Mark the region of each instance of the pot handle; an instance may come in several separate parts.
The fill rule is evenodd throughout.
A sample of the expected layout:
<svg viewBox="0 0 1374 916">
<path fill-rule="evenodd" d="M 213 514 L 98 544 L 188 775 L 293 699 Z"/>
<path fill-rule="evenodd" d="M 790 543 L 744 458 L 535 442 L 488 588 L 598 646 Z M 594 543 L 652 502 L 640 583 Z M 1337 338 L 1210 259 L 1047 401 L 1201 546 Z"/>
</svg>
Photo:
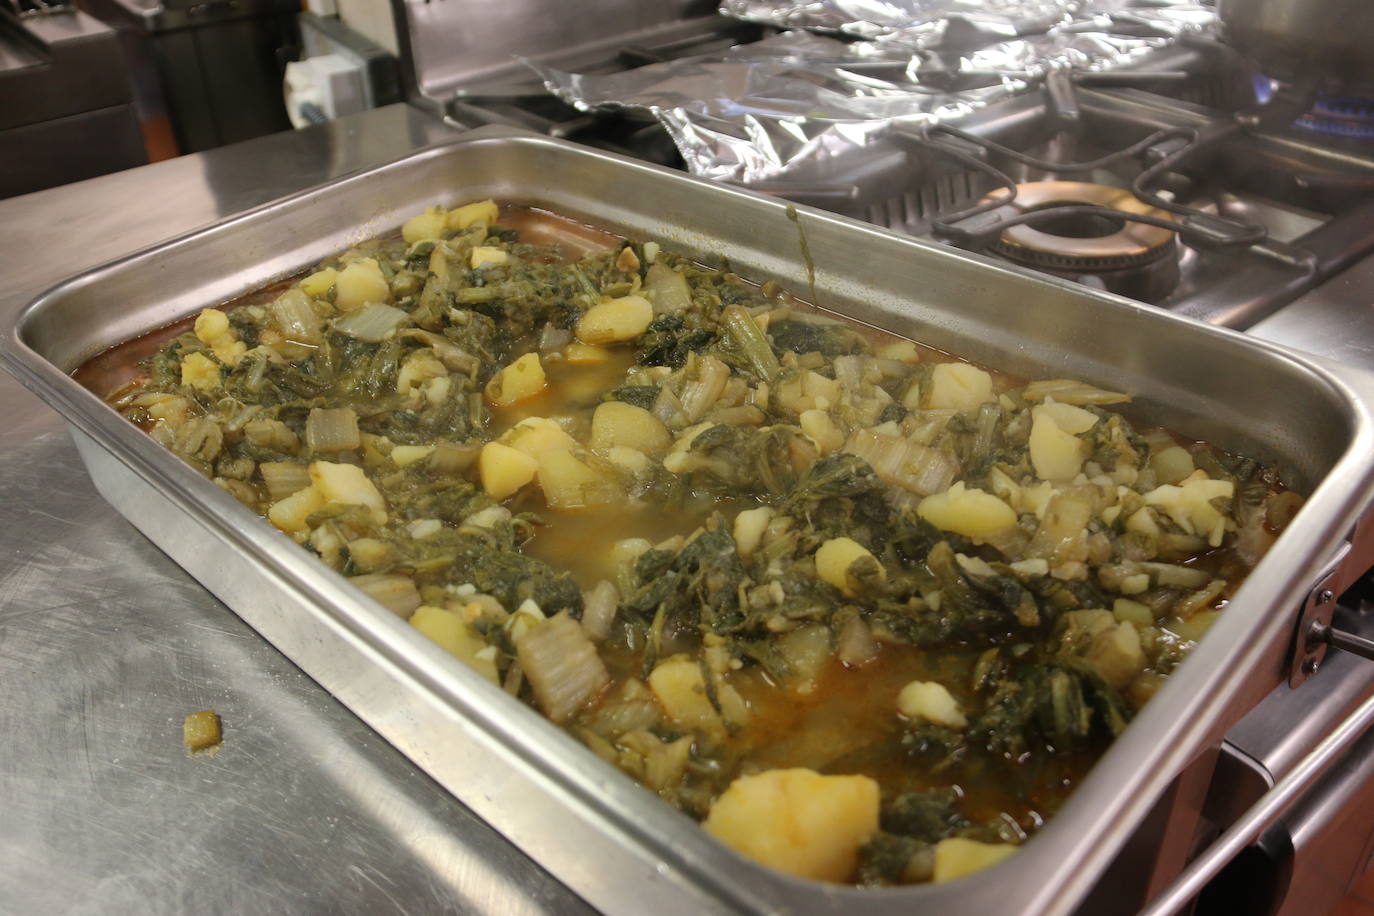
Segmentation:
<svg viewBox="0 0 1374 916">
<path fill-rule="evenodd" d="M 1288 773 L 1258 800 L 1228 829 L 1200 854 L 1141 912 L 1140 916 L 1171 916 L 1185 909 L 1192 899 L 1244 848 L 1281 816 L 1285 811 L 1331 763 L 1374 724 L 1374 695 L 1362 703 Z"/>
</svg>

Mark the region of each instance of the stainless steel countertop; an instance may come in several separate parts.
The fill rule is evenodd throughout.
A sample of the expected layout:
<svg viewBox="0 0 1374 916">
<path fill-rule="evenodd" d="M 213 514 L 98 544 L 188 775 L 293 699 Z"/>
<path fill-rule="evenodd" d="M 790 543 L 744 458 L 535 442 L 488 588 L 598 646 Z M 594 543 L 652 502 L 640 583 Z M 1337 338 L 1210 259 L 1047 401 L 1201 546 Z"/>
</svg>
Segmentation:
<svg viewBox="0 0 1374 916">
<path fill-rule="evenodd" d="M 1253 335 L 1307 351 L 1321 357 L 1364 367 L 1374 367 L 1374 256 L 1354 265 L 1319 287 L 1307 293 L 1280 311 L 1249 329 Z"/>
<path fill-rule="evenodd" d="M 582 913 L 586 906 L 391 748 L 175 565 L 98 497 L 58 416 L 0 373 L 0 850 L 0 913 L 81 912 Z M 277 135 L 0 202 L 0 315 L 9 315 L 44 287 L 76 271 L 337 175 L 388 160 L 452 134 L 438 120 L 398 104 L 322 126 Z M 181 718 L 208 707 L 222 715 L 226 738 L 217 756 L 189 756 L 181 746 Z"/>
</svg>

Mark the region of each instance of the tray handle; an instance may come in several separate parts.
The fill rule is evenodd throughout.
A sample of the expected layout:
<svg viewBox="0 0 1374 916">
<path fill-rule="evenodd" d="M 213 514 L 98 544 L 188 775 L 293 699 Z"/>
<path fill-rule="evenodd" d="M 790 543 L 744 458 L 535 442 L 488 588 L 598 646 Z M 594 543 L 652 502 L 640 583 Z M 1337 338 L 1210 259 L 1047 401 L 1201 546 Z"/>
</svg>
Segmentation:
<svg viewBox="0 0 1374 916">
<path fill-rule="evenodd" d="M 1139 916 L 1171 916 L 1183 910 L 1189 903 L 1238 853 L 1278 819 L 1291 804 L 1297 800 L 1313 781 L 1374 723 L 1374 695 L 1364 701 L 1286 775 L 1259 799 L 1228 829 L 1190 863 L 1173 882 L 1149 903 Z"/>
</svg>

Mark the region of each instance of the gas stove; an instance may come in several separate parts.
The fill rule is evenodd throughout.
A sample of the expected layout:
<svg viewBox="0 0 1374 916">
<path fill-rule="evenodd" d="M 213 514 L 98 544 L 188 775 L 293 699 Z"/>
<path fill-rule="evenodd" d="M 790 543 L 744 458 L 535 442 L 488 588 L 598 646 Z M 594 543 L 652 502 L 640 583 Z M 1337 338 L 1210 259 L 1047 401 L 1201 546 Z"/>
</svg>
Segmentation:
<svg viewBox="0 0 1374 916">
<path fill-rule="evenodd" d="M 624 22 L 624 29 L 592 29 L 538 0 L 523 0 L 511 14 L 548 22 L 526 42 L 502 41 L 497 54 L 480 29 L 458 29 L 463 3 L 397 2 L 409 101 L 457 126 L 512 125 L 701 174 L 1003 260 L 1019 269 L 1051 273 L 1205 322 L 1244 331 L 1374 254 L 1374 100 L 1309 96 L 1253 72 L 1241 57 L 1202 29 L 1123 54 L 1106 65 L 1070 66 L 1071 55 L 1017 73 L 981 71 L 977 49 L 925 56 L 921 77 L 941 94 L 926 106 L 936 116 L 847 121 L 809 134 L 803 119 L 753 117 L 758 100 L 734 62 L 797 54 L 842 55 L 836 42 L 725 18 L 688 2 L 645 10 L 631 0 L 607 0 L 599 22 Z M 1318 912 L 1335 903 L 1374 857 L 1374 827 L 1366 813 L 1374 802 L 1374 734 L 1367 734 L 1286 816 L 1245 849 L 1199 899 L 1196 912 Z M 1318 690 L 1279 690 L 1228 734 L 1209 784 L 1192 799 L 1216 834 L 1232 823 L 1374 691 L 1374 665 L 1334 652 Z M 884 94 L 904 79 L 903 57 L 879 51 L 871 59 L 797 68 L 797 77 L 828 88 L 837 75 L 863 87 L 850 101 L 863 110 L 884 111 Z M 738 97 L 714 97 L 688 114 L 711 125 L 714 159 L 704 156 L 680 109 L 665 115 L 637 98 L 676 99 L 686 107 L 733 82 Z M 1336 614 L 1341 626 L 1374 634 L 1370 605 L 1353 589 Z M 1185 848 L 1210 841 L 1205 833 L 1170 840 Z M 790 141 L 794 157 L 760 155 Z M 966 21 L 944 29 L 967 44 Z M 776 104 L 804 110 L 803 103 L 787 97 Z M 716 124 L 743 111 L 734 127 Z M 536 71 L 512 51 L 538 60 Z M 648 72 L 668 74 L 655 85 Z"/>
<path fill-rule="evenodd" d="M 998 256 L 1021 267 L 1053 273 L 1211 323 L 1245 329 L 1374 251 L 1374 105 L 1351 99 L 1292 99 L 1270 81 L 1250 73 L 1237 55 L 1213 40 L 1193 34 L 1107 70 L 1052 69 L 1017 92 L 949 120 L 895 126 L 774 177 L 744 177 L 741 186 L 856 217 L 896 231 Z M 684 167 L 674 140 L 650 111 L 630 104 L 579 110 L 551 93 L 529 68 L 518 64 L 440 82 L 412 70 L 411 98 L 460 126 L 511 124 L 666 165 Z M 603 83 L 645 68 L 697 59 L 712 60 L 766 38 L 768 30 L 716 16 L 661 22 L 553 60 Z M 986 92 L 987 81 L 968 74 L 945 87 L 952 94 Z M 865 75 L 878 76 L 893 63 L 876 60 Z M 424 38 L 432 55 L 438 47 L 431 32 Z"/>
</svg>

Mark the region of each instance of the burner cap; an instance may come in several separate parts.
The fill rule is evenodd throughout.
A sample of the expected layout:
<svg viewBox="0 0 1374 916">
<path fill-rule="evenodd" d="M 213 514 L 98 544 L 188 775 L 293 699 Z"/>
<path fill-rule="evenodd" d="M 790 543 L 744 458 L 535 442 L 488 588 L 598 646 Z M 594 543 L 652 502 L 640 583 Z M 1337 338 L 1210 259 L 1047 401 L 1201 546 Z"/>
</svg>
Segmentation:
<svg viewBox="0 0 1374 916">
<path fill-rule="evenodd" d="M 1326 98 L 1314 103 L 1312 109 L 1294 122 L 1293 127 L 1311 133 L 1326 136 L 1374 140 L 1374 100 L 1355 98 Z"/>
<path fill-rule="evenodd" d="M 1007 228 L 991 247 L 994 251 L 1027 265 L 1063 270 L 1109 270 L 1151 263 L 1175 251 L 1175 233 L 1169 229 L 1115 218 L 1108 214 L 1047 214 L 1044 219 Z M 1172 219 L 1168 212 L 1141 202 L 1128 190 L 1086 182 L 1046 181 L 1018 184 L 1016 200 L 994 213 L 1007 216 L 1075 205 L 1093 205 L 1123 212 Z M 983 201 L 994 201 L 1001 192 L 991 192 Z"/>
</svg>

